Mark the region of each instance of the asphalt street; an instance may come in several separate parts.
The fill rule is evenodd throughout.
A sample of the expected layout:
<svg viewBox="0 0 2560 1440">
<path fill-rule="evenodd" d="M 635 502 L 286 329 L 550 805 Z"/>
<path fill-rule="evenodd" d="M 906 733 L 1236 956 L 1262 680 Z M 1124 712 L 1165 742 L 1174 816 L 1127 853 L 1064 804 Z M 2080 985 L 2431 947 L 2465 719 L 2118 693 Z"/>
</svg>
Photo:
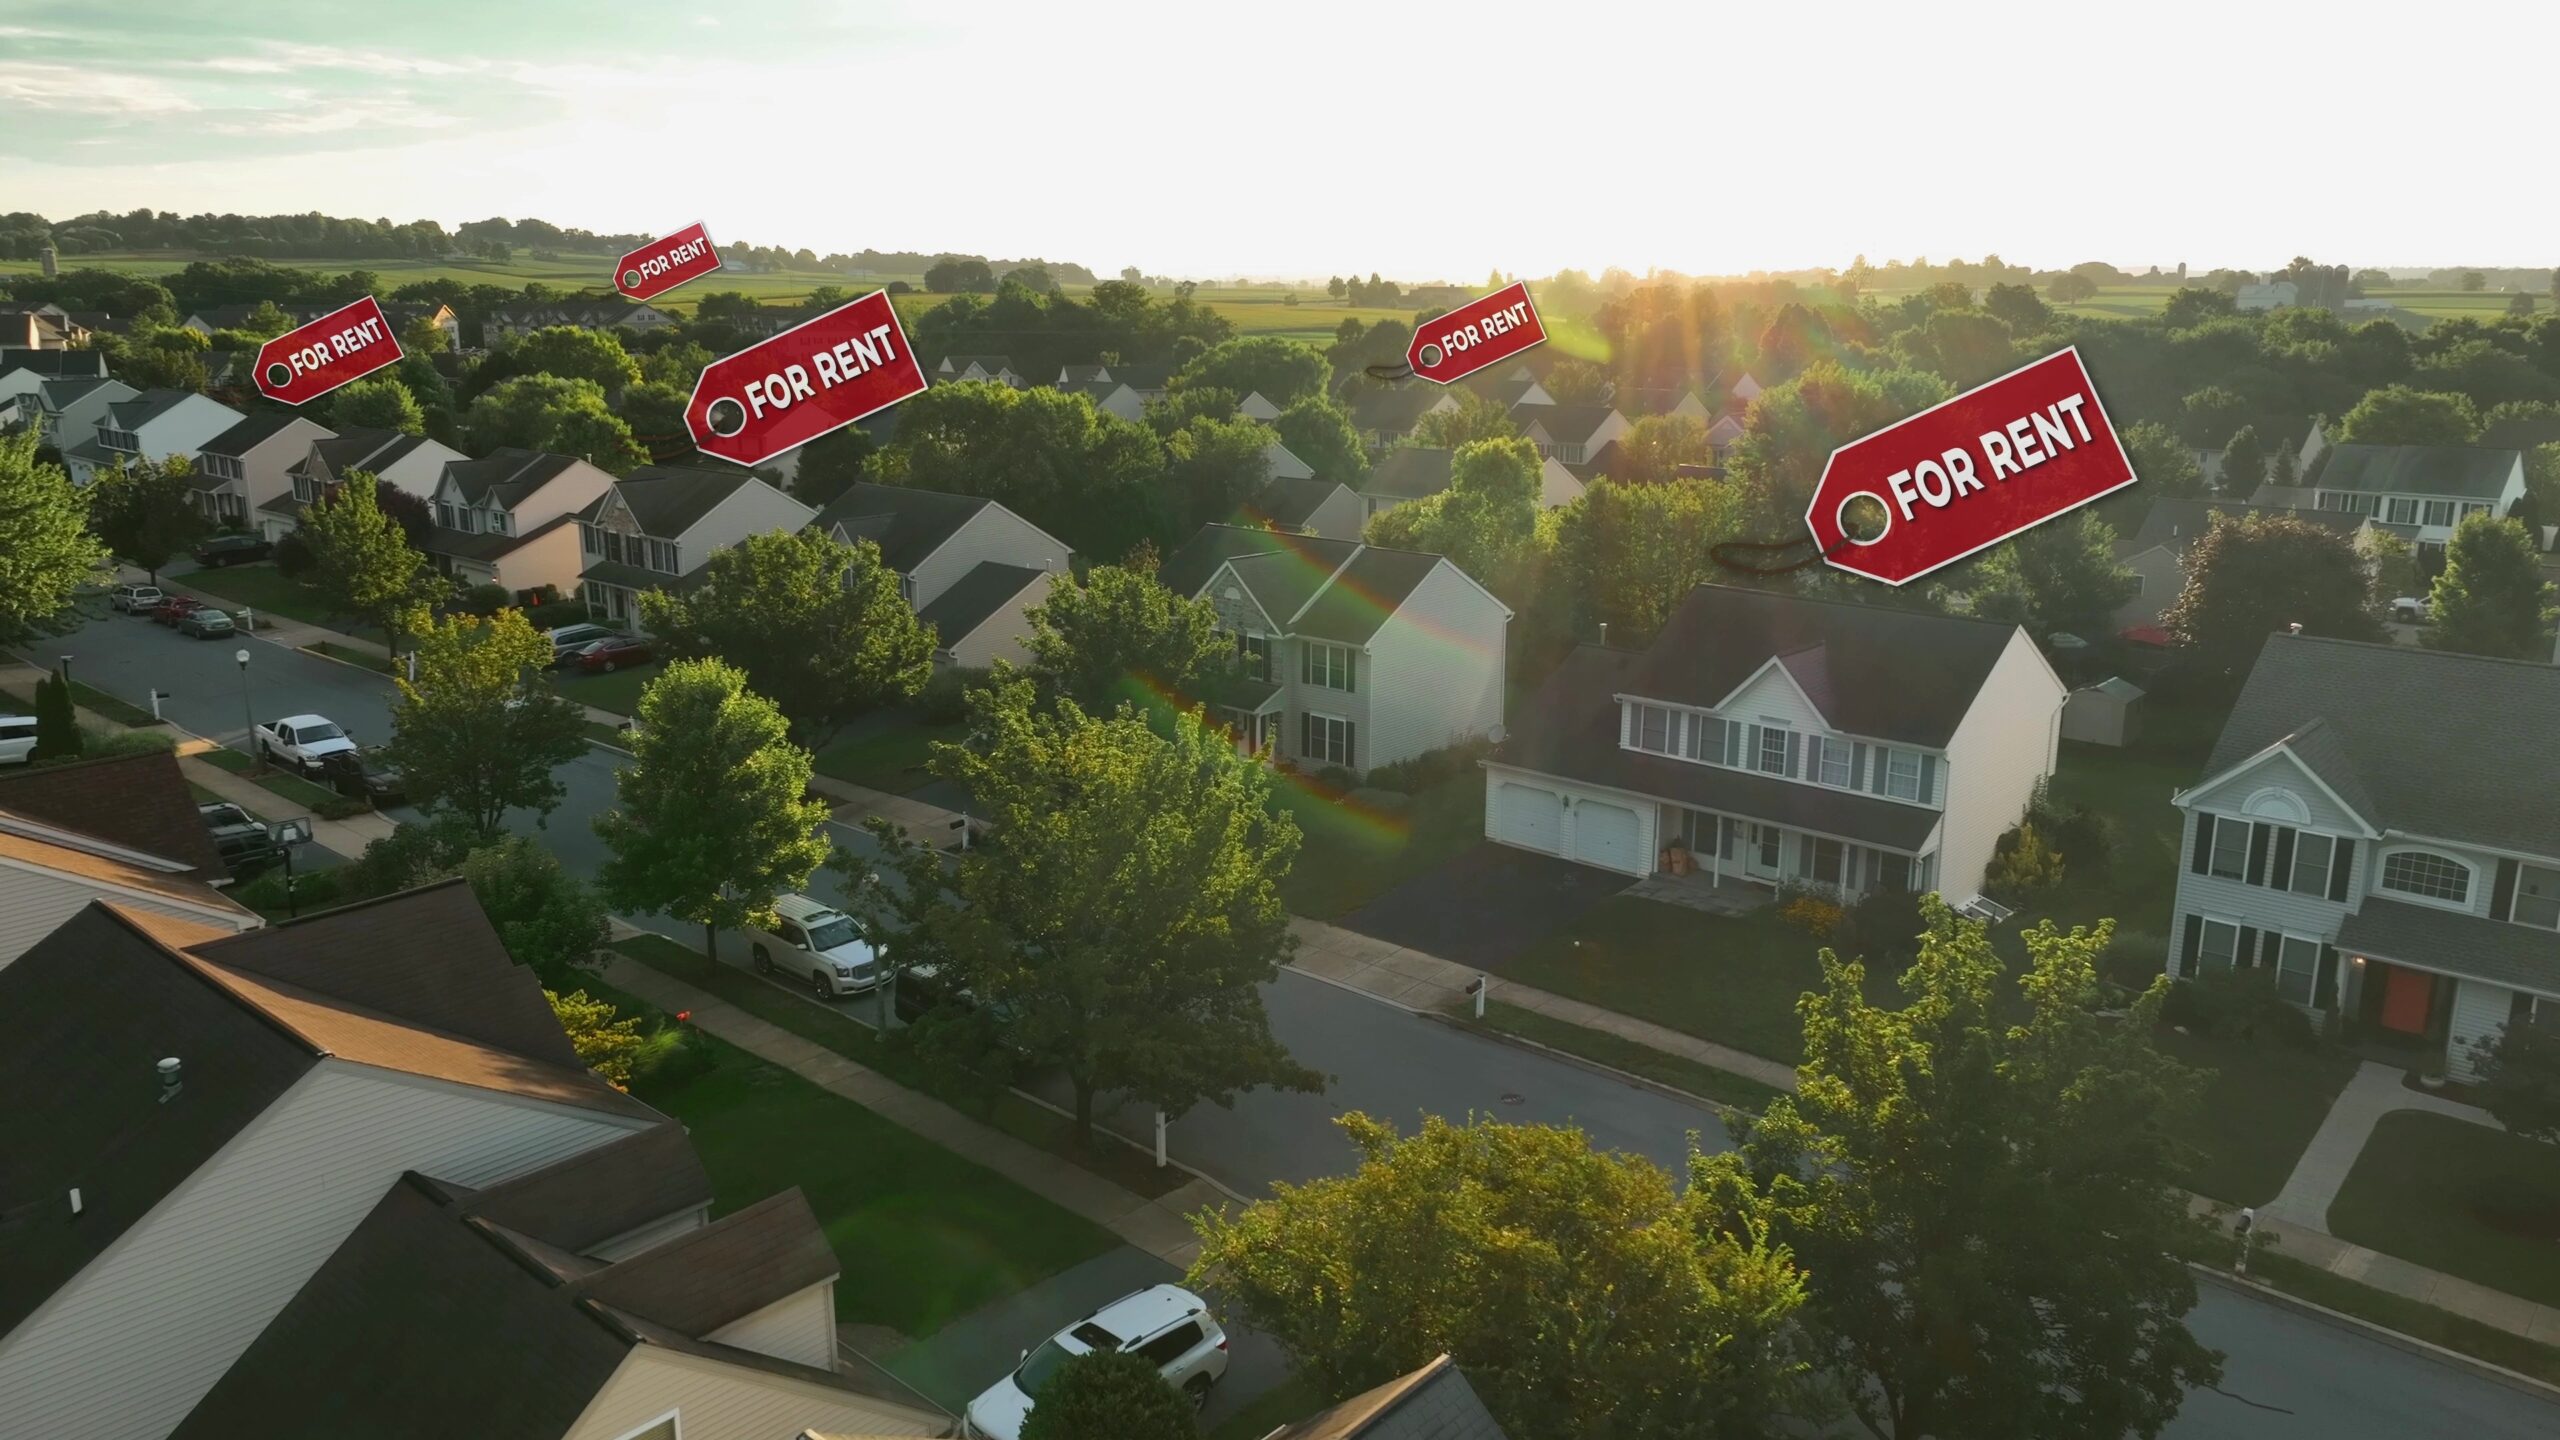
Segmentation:
<svg viewBox="0 0 2560 1440">
<path fill-rule="evenodd" d="M 1360 1109 L 1410 1127 L 1423 1113 L 1578 1123 L 1600 1144 L 1680 1166 L 1694 1134 L 1711 1149 L 1726 1143 L 1713 1113 L 1566 1063 L 1471 1035 L 1291 972 L 1265 992 L 1275 1033 L 1302 1062 L 1333 1077 L 1323 1095 L 1248 1094 L 1231 1111 L 1203 1105 L 1172 1127 L 1174 1155 L 1249 1195 L 1276 1181 L 1302 1181 L 1347 1169 L 1352 1153 L 1330 1121 L 1345 1110 Z M 2167 1432 L 2184 1440 L 2285 1440 L 2293 1436 L 2385 1440 L 2440 1436 L 2511 1440 L 2560 1434 L 2560 1405 L 2268 1302 L 2209 1285 L 2191 1320 L 2200 1338 L 2230 1355 L 2223 1394 L 2198 1393 Z M 305 711 L 327 715 L 367 743 L 388 739 L 392 686 L 382 676 L 252 638 L 197 642 L 146 621 L 107 614 L 30 652 L 38 660 L 69 653 L 75 677 L 138 705 L 159 689 L 166 715 L 191 732 L 240 744 L 251 712 L 261 721 Z M 612 803 L 616 752 L 593 748 L 562 771 L 568 797 L 538 832 L 529 813 L 511 817 L 517 828 L 538 835 L 572 870 L 591 877 L 604 856 L 590 822 Z M 835 838 L 859 855 L 872 850 L 867 835 L 834 824 Z M 812 890 L 841 900 L 836 875 L 823 871 Z M 1118 1121 L 1127 1133 L 1146 1134 L 1147 1117 L 1131 1113 Z M 243 647 L 251 653 L 246 679 L 232 656 Z"/>
</svg>

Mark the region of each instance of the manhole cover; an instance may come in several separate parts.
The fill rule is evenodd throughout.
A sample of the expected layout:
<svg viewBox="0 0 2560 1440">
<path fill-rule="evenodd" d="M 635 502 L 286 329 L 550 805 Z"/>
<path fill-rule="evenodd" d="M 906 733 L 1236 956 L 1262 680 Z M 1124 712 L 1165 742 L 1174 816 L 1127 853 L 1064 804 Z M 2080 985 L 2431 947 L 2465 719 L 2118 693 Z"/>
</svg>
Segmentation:
<svg viewBox="0 0 2560 1440">
<path fill-rule="evenodd" d="M 1525 1098 L 1521 1094 L 1506 1092 L 1500 1098 L 1502 1103 L 1509 1106 L 1517 1106 L 1525 1104 Z"/>
</svg>

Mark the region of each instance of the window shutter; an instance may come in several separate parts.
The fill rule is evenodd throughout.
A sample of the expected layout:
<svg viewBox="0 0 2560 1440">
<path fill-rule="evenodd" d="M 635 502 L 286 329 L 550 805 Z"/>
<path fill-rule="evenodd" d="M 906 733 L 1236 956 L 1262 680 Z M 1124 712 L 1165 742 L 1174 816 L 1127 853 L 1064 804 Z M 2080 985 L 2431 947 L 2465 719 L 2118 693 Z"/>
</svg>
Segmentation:
<svg viewBox="0 0 2560 1440">
<path fill-rule="evenodd" d="M 1300 657 L 1300 679 L 1302 684 L 1312 684 L 1314 680 L 1313 663 L 1314 646 L 1311 642 L 1301 641 L 1297 647 Z"/>
<path fill-rule="evenodd" d="M 2323 945 L 2319 951 L 2312 1001 L 2317 1009 L 2332 1010 L 2337 1008 L 2338 951 L 2333 946 Z"/>
<path fill-rule="evenodd" d="M 2330 873 L 2328 898 L 2334 901 L 2343 901 L 2349 897 L 2355 847 L 2355 841 L 2341 837 L 2336 841 Z"/>
<path fill-rule="evenodd" d="M 2491 918 L 2504 921 L 2511 918 L 2511 909 L 2519 875 L 2520 862 L 2512 858 L 2502 858 L 2498 862 L 2489 914 Z"/>
<path fill-rule="evenodd" d="M 1313 716 L 1307 712 L 1301 712 L 1301 755 L 1310 758 L 1316 758 L 1313 742 Z"/>
<path fill-rule="evenodd" d="M 2198 972 L 2203 921 L 2200 915 L 2190 914 L 2184 919 L 2181 953 L 2176 973 L 2182 977 L 2193 978 Z"/>
<path fill-rule="evenodd" d="M 2245 883 L 2262 886 L 2266 883 L 2266 866 L 2273 827 L 2263 822 L 2251 822 L 2251 835 L 2244 872 Z"/>
<path fill-rule="evenodd" d="M 1356 723 L 1345 719 L 1343 726 L 1345 759 L 1343 763 L 1348 768 L 1355 770 L 1359 769 L 1356 729 Z"/>
<path fill-rule="evenodd" d="M 2256 965 L 2260 931 L 2246 926 L 2239 928 L 2234 955 L 2234 968 L 2248 967 Z"/>
<path fill-rule="evenodd" d="M 2194 837 L 2189 865 L 2190 873 L 2207 874 L 2210 866 L 2210 855 L 2213 839 L 2214 816 L 2200 812 L 2195 815 Z"/>
<path fill-rule="evenodd" d="M 1342 663 L 1343 689 L 1345 693 L 1356 693 L 1360 651 L 1354 647 L 1342 647 L 1341 652 Z"/>
<path fill-rule="evenodd" d="M 1886 788 L 1890 751 L 1883 747 L 1878 747 L 1874 750 L 1869 789 L 1872 793 L 1883 794 Z"/>
<path fill-rule="evenodd" d="M 1801 772 L 1801 762 L 1805 737 L 1790 732 L 1786 737 L 1786 750 L 1784 774 L 1789 778 L 1797 778 Z"/>
<path fill-rule="evenodd" d="M 1756 725 L 1746 726 L 1744 748 L 1744 767 L 1758 771 L 1760 765 L 1761 727 Z"/>
<path fill-rule="evenodd" d="M 2292 827 L 2276 827 L 2269 881 L 2271 888 L 2290 890 L 2291 886 L 2292 865 L 2297 833 Z"/>
<path fill-rule="evenodd" d="M 1865 783 L 1865 764 L 1867 747 L 1862 743 L 1853 743 L 1851 749 L 1850 790 L 1863 790 Z"/>
<path fill-rule="evenodd" d="M 1936 756 L 1924 754 L 1920 757 L 1919 800 L 1923 803 L 1934 803 L 1937 760 Z"/>
</svg>

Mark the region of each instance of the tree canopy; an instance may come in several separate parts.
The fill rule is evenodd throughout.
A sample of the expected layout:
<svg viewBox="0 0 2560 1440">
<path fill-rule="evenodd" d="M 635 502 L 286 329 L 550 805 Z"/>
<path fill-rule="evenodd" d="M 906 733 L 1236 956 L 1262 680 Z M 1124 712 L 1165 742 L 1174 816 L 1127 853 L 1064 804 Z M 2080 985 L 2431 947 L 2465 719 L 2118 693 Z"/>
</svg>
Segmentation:
<svg viewBox="0 0 2560 1440">
<path fill-rule="evenodd" d="M 15 644 L 62 629 L 71 613 L 77 587 L 97 576 L 109 559 L 107 546 L 89 529 L 87 505 L 62 466 L 37 459 L 39 442 L 33 428 L 0 431 L 0 534 L 8 537 L 0 561 L 0 645 Z"/>
<path fill-rule="evenodd" d="M 2112 613 L 2136 593 L 2136 576 L 2115 557 L 2115 530 L 2094 511 L 2086 508 L 2044 522 L 1993 548 L 1972 565 L 1973 611 L 1983 618 L 2022 624 L 2041 645 L 2058 631 L 2095 639 L 2110 633 Z"/>
<path fill-rule="evenodd" d="M 411 435 L 426 434 L 426 413 L 416 397 L 397 379 L 385 374 L 354 381 L 328 396 L 331 423 L 338 428 L 374 427 Z"/>
<path fill-rule="evenodd" d="M 2405 385 L 2389 385 L 2369 392 L 2341 417 L 2334 438 L 2341 444 L 2466 446 L 2478 440 L 2482 424 L 2472 400 L 2460 394 L 2418 390 Z"/>
<path fill-rule="evenodd" d="M 1307 346 L 1279 336 L 1255 335 L 1226 340 L 1211 347 L 1182 367 L 1171 382 L 1175 388 L 1205 387 L 1229 391 L 1239 397 L 1258 392 L 1276 406 L 1286 409 L 1300 400 L 1324 393 L 1330 370 L 1321 354 Z"/>
<path fill-rule="evenodd" d="M 193 544 L 207 529 L 192 503 L 194 459 L 182 453 L 97 472 L 86 492 L 92 531 L 118 558 L 146 570 L 156 585 L 160 569 Z"/>
<path fill-rule="evenodd" d="M 2548 661 L 2553 655 L 2553 586 L 2543 579 L 2536 547 L 2522 522 L 2484 512 L 2464 516 L 2446 545 L 2443 569 L 2433 584 L 2425 642 L 2432 648 L 2513 659 Z"/>
<path fill-rule="evenodd" d="M 1161 483 L 1163 460 L 1159 443 L 1145 427 L 1096 410 L 1085 395 L 1046 388 L 1015 390 L 991 382 L 937 385 L 904 402 L 896 442 L 873 461 L 882 481 L 993 499 L 1086 555 L 1105 560 L 1122 557 L 1143 539 L 1166 547 L 1180 538 Z"/>
<path fill-rule="evenodd" d="M 456 836 L 465 848 L 497 838 L 509 809 L 529 809 L 542 821 L 567 794 L 556 768 L 587 753 L 583 708 L 555 694 L 543 678 L 554 653 L 548 637 L 532 628 L 520 610 L 504 609 L 488 619 L 455 613 L 427 625 L 415 635 L 415 679 L 393 677 L 401 698 L 393 713 L 392 756 L 434 823 Z"/>
<path fill-rule="evenodd" d="M 321 500 L 306 507 L 295 533 L 310 556 L 313 583 L 340 610 L 377 626 L 394 645 L 406 613 L 422 600 L 432 579 L 424 557 L 412 547 L 399 521 L 382 507 L 375 476 L 364 470 L 351 470 Z"/>
<path fill-rule="evenodd" d="M 472 401 L 463 421 L 470 449 L 481 454 L 504 447 L 579 456 L 612 473 L 623 474 L 648 460 L 625 421 L 608 407 L 604 391 L 591 380 L 536 374 L 505 379 Z"/>
<path fill-rule="evenodd" d="M 1198 1434 L 1198 1413 L 1192 1399 L 1168 1385 L 1155 1362 L 1133 1351 L 1097 1350 L 1073 1357 L 1042 1387 L 1022 1426 L 1020 1440 L 1190 1440 Z"/>
<path fill-rule="evenodd" d="M 1450 484 L 1439 494 L 1401 504 L 1373 516 L 1366 529 L 1369 543 L 1441 554 L 1497 594 L 1513 589 L 1515 568 L 1528 552 L 1536 535 L 1542 490 L 1542 461 L 1527 440 L 1478 441 L 1458 449 L 1452 457 Z"/>
<path fill-rule="evenodd" d="M 2213 664 L 2227 669 L 2252 663 L 2267 636 L 2294 622 L 2311 634 L 2370 641 L 2382 637 L 2367 572 L 2353 544 L 2343 536 L 2291 516 L 2260 514 L 2238 519 L 2219 515 L 2188 550 L 2186 588 L 2160 620 L 2164 628 Z"/>
<path fill-rule="evenodd" d="M 1089 714 L 1104 716 L 1126 702 L 1154 712 L 1196 703 L 1210 681 L 1234 663 L 1233 641 L 1219 630 L 1216 612 L 1209 602 L 1177 596 L 1158 581 L 1152 569 L 1106 565 L 1092 568 L 1081 579 L 1061 579 L 1028 614 L 1033 626 L 1027 670 L 1044 700 L 1064 697 Z"/>
</svg>

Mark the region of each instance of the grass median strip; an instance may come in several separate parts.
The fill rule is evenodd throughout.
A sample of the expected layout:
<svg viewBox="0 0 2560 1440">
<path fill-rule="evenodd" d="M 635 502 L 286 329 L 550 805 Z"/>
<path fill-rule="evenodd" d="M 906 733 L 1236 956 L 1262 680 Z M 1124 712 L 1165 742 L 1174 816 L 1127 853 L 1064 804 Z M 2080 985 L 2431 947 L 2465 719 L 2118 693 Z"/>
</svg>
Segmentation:
<svg viewBox="0 0 2560 1440">
<path fill-rule="evenodd" d="M 391 661 L 380 655 L 333 642 L 321 641 L 301 647 L 311 653 L 388 675 L 396 673 Z"/>
<path fill-rule="evenodd" d="M 216 747 L 200 752 L 196 757 L 217 768 L 245 778 L 322 819 L 340 819 L 368 812 L 370 807 L 363 800 L 341 795 L 327 788 L 293 775 L 271 769 L 262 770 L 254 759 L 225 747 Z"/>
<path fill-rule="evenodd" d="M 884 1041 L 867 1026 L 732 966 L 708 964 L 700 954 L 663 936 L 647 935 L 616 942 L 614 949 L 635 961 L 707 991 L 753 1015 L 825 1047 L 910 1088 L 933 1096 L 1012 1136 L 1146 1197 L 1162 1196 L 1190 1181 L 1189 1173 L 1170 1166 L 1159 1169 L 1141 1152 L 1106 1136 L 1099 1139 L 1090 1151 L 1074 1142 L 1070 1119 L 1008 1090 L 987 1101 L 952 1093 L 948 1087 L 935 1085 L 916 1056 Z"/>
<path fill-rule="evenodd" d="M 2252 1273 L 2275 1289 L 2385 1328 L 2560 1386 L 2560 1348 L 2542 1344 L 2497 1327 L 2337 1276 L 2303 1261 L 2262 1250 L 2252 1257 Z"/>
<path fill-rule="evenodd" d="M 1575 1025 L 1524 1008 L 1489 999 L 1485 1021 L 1467 1023 L 1498 1030 L 1711 1100 L 1757 1113 L 1782 1093 L 1774 1087 L 1601 1031 Z"/>
</svg>

